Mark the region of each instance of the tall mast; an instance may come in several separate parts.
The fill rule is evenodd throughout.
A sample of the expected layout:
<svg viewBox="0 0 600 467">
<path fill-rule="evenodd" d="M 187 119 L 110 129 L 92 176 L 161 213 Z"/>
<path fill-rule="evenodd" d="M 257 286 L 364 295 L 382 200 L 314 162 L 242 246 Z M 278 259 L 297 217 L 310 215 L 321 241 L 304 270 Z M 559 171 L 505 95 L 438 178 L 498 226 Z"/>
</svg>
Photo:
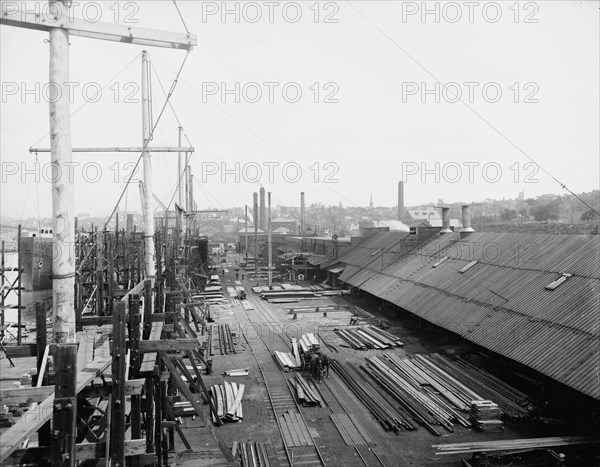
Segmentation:
<svg viewBox="0 0 600 467">
<path fill-rule="evenodd" d="M 53 235 L 52 239 L 53 249 L 52 279 L 53 283 L 53 309 L 54 317 L 53 330 L 55 343 L 64 343 L 75 342 L 74 282 L 75 278 L 74 194 L 73 183 L 70 177 L 59 176 L 53 177 L 52 188 L 53 219 L 52 223 Z M 49 100 L 51 157 L 52 167 L 59 173 L 65 173 L 64 167 L 71 165 L 72 159 L 71 125 L 69 97 L 68 93 L 60 93 Z M 52 28 L 49 32 L 49 46 L 50 54 L 49 81 L 55 89 L 65 89 L 69 78 L 69 31 L 63 28 Z M 49 1 L 50 12 L 57 17 L 68 17 L 68 4 L 57 1 Z"/>
<path fill-rule="evenodd" d="M 145 273 L 145 277 L 154 281 L 155 276 L 154 239 L 154 218 L 151 200 L 153 191 L 152 188 L 152 177 L 151 154 L 146 149 L 143 153 L 143 167 L 144 189 L 143 205 L 144 217 Z M 150 116 L 149 75 L 149 64 L 146 50 L 142 54 L 142 118 L 143 146 L 147 148 L 150 138 L 151 127 Z"/>
</svg>

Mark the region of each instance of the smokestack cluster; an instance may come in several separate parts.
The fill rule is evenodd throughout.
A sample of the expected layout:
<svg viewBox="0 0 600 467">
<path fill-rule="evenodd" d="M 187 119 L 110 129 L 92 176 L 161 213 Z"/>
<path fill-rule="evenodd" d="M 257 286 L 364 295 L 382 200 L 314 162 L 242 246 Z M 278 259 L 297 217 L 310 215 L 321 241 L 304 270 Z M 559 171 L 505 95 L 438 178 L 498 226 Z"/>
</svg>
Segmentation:
<svg viewBox="0 0 600 467">
<path fill-rule="evenodd" d="M 450 212 L 449 214 L 450 208 L 448 207 L 442 207 L 442 229 L 440 232 L 440 234 L 452 233 L 452 230 L 450 228 Z"/>
<path fill-rule="evenodd" d="M 404 217 L 404 182 L 400 181 L 398 184 L 398 205 L 397 220 L 401 221 Z"/>
<path fill-rule="evenodd" d="M 264 231 L 266 231 L 266 221 L 265 200 L 265 191 L 264 187 L 260 187 L 260 200 L 259 221 L 259 228 Z"/>
<path fill-rule="evenodd" d="M 257 226 L 259 221 L 258 218 L 258 193 L 254 192 L 253 195 L 253 226 Z"/>
<path fill-rule="evenodd" d="M 469 211 L 470 205 L 462 205 L 462 222 L 463 226 L 460 231 L 460 235 L 462 239 L 467 236 L 471 233 L 475 231 L 471 226 L 471 220 L 470 209 Z"/>
</svg>

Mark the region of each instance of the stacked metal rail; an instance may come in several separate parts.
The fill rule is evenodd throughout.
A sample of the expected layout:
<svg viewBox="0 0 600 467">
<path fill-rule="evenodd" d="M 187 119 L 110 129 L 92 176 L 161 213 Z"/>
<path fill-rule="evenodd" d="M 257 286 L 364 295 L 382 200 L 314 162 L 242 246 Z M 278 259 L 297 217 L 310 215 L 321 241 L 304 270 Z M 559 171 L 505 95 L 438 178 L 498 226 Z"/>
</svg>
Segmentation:
<svg viewBox="0 0 600 467">
<path fill-rule="evenodd" d="M 469 404 L 474 400 L 491 400 L 498 404 L 503 413 L 511 419 L 519 419 L 529 416 L 529 403 L 526 395 L 487 372 L 478 368 L 462 359 L 456 358 L 452 359 L 439 354 L 415 355 L 416 364 L 431 372 L 446 384 L 452 387 L 463 400 Z M 473 397 L 474 393 L 479 397 Z"/>
<path fill-rule="evenodd" d="M 368 379 L 352 365 L 348 363 L 343 363 L 336 360 L 332 360 L 332 367 L 356 396 L 367 408 L 373 416 L 382 426 L 386 431 L 415 430 L 416 426 L 410 421 L 411 415 L 408 413 L 396 408 L 382 396 Z"/>
<path fill-rule="evenodd" d="M 221 355 L 226 354 L 233 353 L 237 353 L 235 346 L 235 343 L 229 324 L 223 323 L 218 325 L 219 344 L 220 348 Z"/>
<path fill-rule="evenodd" d="M 242 467 L 270 467 L 270 464 L 267 447 L 264 443 L 257 441 L 252 442 L 243 442 L 239 443 L 235 442 L 233 445 L 232 450 L 234 457 L 240 457 L 242 462 Z"/>
</svg>

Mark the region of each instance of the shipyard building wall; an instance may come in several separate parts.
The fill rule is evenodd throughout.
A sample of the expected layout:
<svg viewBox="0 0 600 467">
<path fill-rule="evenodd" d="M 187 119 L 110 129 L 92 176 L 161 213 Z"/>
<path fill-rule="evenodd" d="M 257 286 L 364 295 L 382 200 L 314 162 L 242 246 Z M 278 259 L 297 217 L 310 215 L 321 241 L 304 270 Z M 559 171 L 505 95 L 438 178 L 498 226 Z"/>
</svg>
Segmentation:
<svg viewBox="0 0 600 467">
<path fill-rule="evenodd" d="M 52 288 L 51 274 L 52 272 L 52 238 L 48 238 L 36 236 L 34 237 L 25 237 L 21 239 L 22 267 L 24 270 L 22 278 L 22 284 L 26 291 L 32 291 L 47 290 Z"/>
</svg>

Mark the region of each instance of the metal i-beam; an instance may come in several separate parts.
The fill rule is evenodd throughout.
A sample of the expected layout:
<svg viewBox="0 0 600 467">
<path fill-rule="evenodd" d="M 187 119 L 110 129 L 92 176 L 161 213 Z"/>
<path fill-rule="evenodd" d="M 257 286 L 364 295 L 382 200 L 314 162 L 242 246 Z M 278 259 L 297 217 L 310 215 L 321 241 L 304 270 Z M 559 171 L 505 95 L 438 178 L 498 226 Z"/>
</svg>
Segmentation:
<svg viewBox="0 0 600 467">
<path fill-rule="evenodd" d="M 40 8 L 39 12 L 25 11 L 19 8 L 18 2 L 4 2 L 2 6 L 2 16 L 0 24 L 5 25 L 48 32 L 54 29 L 65 29 L 69 35 L 132 44 L 157 47 L 191 50 L 197 43 L 197 36 L 193 34 L 177 33 L 144 28 L 131 25 L 98 22 L 94 23 L 81 19 L 75 18 L 66 11 L 56 13 L 46 8 Z"/>
</svg>

